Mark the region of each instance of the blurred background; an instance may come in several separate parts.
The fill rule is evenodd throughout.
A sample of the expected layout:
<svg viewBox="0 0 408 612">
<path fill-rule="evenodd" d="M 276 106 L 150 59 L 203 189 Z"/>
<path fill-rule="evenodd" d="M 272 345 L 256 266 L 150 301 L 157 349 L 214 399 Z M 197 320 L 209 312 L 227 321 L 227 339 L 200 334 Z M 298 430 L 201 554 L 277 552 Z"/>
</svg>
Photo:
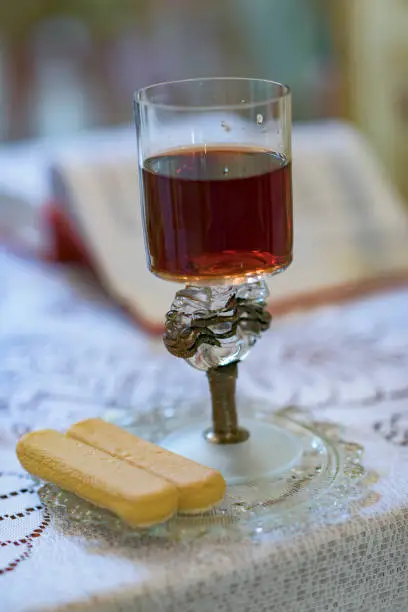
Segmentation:
<svg viewBox="0 0 408 612">
<path fill-rule="evenodd" d="M 408 174 L 405 170 L 408 155 L 408 0 L 208 0 L 201 2 L 181 0 L 19 0 L 0 4 L 0 140 L 9 141 L 38 137 L 59 137 L 93 127 L 131 122 L 131 95 L 136 88 L 157 81 L 198 76 L 256 76 L 285 81 L 294 89 L 294 120 L 308 120 L 325 117 L 341 117 L 354 121 L 369 138 L 400 191 L 408 199 Z"/>
</svg>

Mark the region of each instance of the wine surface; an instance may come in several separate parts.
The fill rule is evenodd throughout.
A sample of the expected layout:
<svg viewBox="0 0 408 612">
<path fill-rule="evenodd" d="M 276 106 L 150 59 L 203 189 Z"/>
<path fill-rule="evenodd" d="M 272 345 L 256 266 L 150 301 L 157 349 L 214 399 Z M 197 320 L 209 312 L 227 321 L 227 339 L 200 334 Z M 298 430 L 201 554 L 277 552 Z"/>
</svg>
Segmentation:
<svg viewBox="0 0 408 612">
<path fill-rule="evenodd" d="M 176 149 L 165 154 L 146 159 L 142 171 L 146 239 L 150 269 L 157 275 L 175 281 L 209 283 L 224 280 L 238 281 L 251 274 L 277 272 L 290 264 L 292 257 L 292 195 L 290 162 L 283 155 L 255 148 L 214 148 Z"/>
</svg>

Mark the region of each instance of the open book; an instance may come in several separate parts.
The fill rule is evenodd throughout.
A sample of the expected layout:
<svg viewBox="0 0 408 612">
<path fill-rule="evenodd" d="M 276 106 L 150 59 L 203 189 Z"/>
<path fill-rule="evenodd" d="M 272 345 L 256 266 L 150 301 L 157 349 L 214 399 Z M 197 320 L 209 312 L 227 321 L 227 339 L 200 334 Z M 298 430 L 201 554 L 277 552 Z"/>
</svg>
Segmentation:
<svg viewBox="0 0 408 612">
<path fill-rule="evenodd" d="M 397 194 L 387 180 L 367 143 L 353 127 L 340 122 L 326 122 L 295 126 L 293 137 L 294 224 L 295 234 L 294 262 L 286 272 L 269 279 L 271 297 L 286 297 L 352 281 L 364 280 L 408 267 L 408 214 Z M 147 271 L 141 219 L 136 145 L 133 129 L 126 129 L 86 139 L 80 144 L 62 146 L 44 159 L 42 171 L 47 168 L 47 197 L 56 203 L 77 235 L 105 289 L 142 320 L 152 325 L 160 324 L 179 286 L 156 278 Z"/>
</svg>

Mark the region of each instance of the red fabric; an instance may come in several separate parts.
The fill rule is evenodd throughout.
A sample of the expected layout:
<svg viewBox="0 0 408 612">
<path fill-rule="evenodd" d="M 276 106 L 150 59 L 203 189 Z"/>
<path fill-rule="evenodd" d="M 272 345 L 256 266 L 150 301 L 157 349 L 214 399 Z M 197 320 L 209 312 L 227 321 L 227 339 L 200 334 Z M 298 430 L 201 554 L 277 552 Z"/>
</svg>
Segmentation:
<svg viewBox="0 0 408 612">
<path fill-rule="evenodd" d="M 49 261 L 63 263 L 80 263 L 92 267 L 90 259 L 86 251 L 67 217 L 58 206 L 53 203 L 48 203 L 43 209 L 42 213 L 45 224 L 49 228 L 52 238 L 51 243 L 41 255 Z"/>
</svg>

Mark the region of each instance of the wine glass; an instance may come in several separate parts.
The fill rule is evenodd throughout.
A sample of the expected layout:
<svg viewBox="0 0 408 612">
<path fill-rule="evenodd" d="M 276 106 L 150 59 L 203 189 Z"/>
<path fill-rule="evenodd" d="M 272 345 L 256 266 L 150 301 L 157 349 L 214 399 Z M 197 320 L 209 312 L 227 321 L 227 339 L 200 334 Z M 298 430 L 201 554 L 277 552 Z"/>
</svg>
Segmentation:
<svg viewBox="0 0 408 612">
<path fill-rule="evenodd" d="M 177 428 L 159 441 L 162 446 L 221 471 L 228 483 L 241 483 L 277 475 L 297 462 L 302 452 L 302 442 L 288 429 L 257 417 L 256 411 L 246 411 L 242 423 L 238 421 L 235 396 L 237 368 L 261 334 L 270 324 L 270 315 L 265 308 L 268 295 L 265 277 L 285 270 L 292 260 L 291 99 L 289 87 L 267 80 L 244 78 L 203 78 L 157 84 L 140 89 L 135 95 L 134 106 L 137 135 L 143 220 L 148 265 L 151 272 L 164 280 L 185 283 L 185 288 L 177 292 L 166 318 L 165 345 L 171 354 L 185 359 L 189 365 L 206 372 L 209 382 L 212 407 L 212 427 L 197 410 L 196 418 L 185 427 Z"/>
</svg>

